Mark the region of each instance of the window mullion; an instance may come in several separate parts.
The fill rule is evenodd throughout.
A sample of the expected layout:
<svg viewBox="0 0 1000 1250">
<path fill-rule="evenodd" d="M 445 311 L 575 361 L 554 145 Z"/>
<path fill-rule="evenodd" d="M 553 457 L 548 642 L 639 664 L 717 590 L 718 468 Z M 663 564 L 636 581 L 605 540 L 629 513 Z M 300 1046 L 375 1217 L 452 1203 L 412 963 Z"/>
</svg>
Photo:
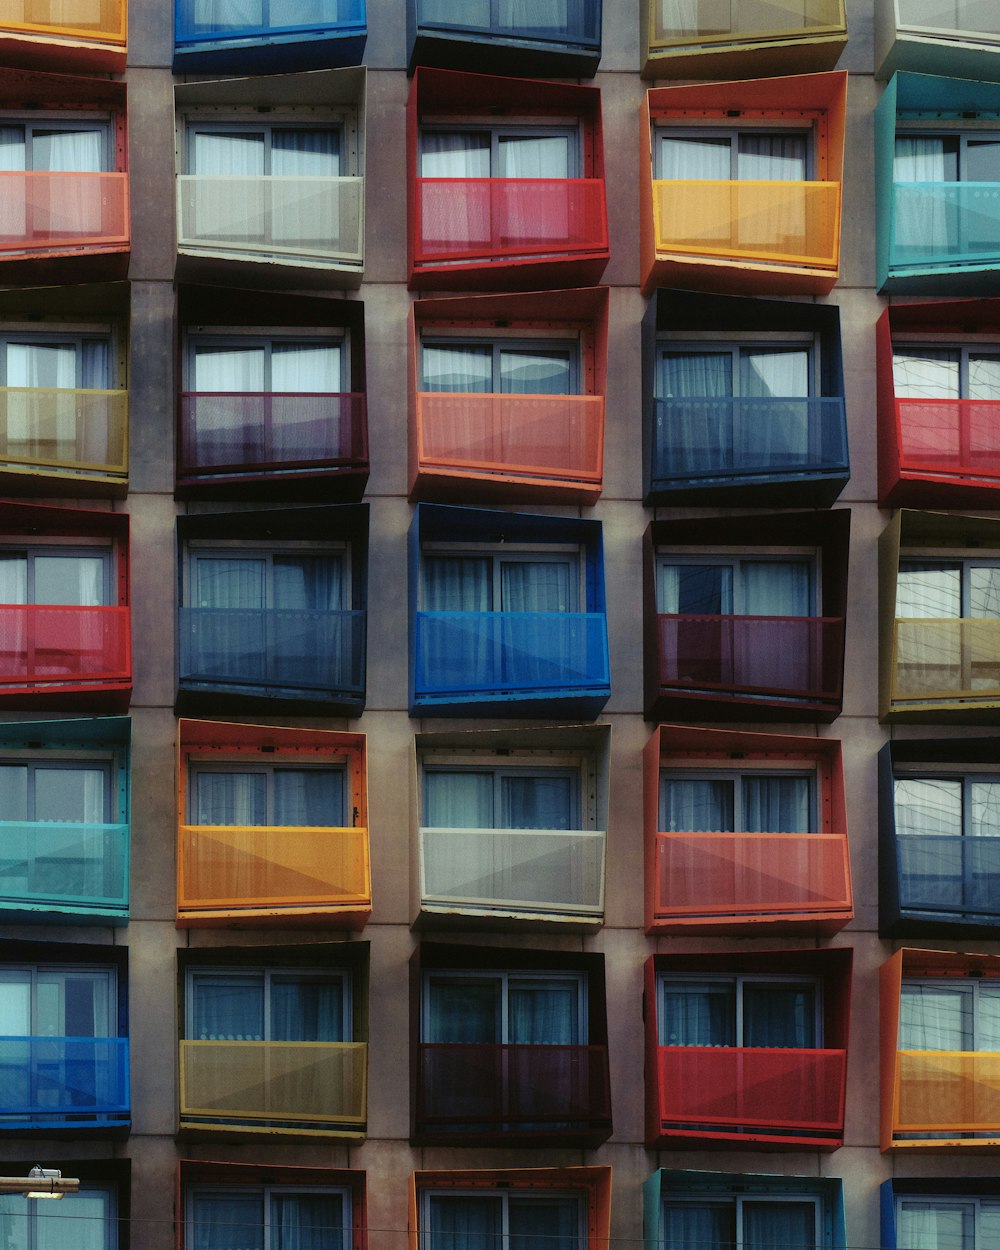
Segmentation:
<svg viewBox="0 0 1000 1250">
<path fill-rule="evenodd" d="M 502 1250 L 508 1250 L 510 1233 L 509 1226 L 509 1192 L 501 1192 L 499 1196 L 501 1201 L 501 1244 Z"/>
<path fill-rule="evenodd" d="M 501 996 L 500 1043 L 504 1045 L 509 1044 L 510 1037 L 509 1018 L 509 973 L 500 973 Z"/>
<path fill-rule="evenodd" d="M 272 1033 L 271 1020 L 271 969 L 263 969 L 263 1013 L 262 1030 L 265 1041 L 270 1041 Z"/>
<path fill-rule="evenodd" d="M 742 1048 L 744 1044 L 743 1021 L 743 993 L 745 978 L 741 975 L 737 975 L 734 980 L 735 1014 L 736 1045 Z"/>
</svg>

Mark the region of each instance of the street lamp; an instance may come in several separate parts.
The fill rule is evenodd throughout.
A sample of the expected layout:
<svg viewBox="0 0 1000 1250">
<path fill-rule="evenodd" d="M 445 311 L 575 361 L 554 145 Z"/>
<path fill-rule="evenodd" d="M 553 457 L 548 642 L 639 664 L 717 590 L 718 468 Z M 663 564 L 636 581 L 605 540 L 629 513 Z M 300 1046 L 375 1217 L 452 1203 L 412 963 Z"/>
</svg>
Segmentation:
<svg viewBox="0 0 1000 1250">
<path fill-rule="evenodd" d="M 30 1199 L 61 1199 L 65 1194 L 78 1192 L 80 1187 L 80 1178 L 64 1178 L 60 1170 L 43 1168 L 39 1165 L 34 1165 L 26 1176 L 0 1176 L 0 1194 L 21 1194 Z"/>
</svg>

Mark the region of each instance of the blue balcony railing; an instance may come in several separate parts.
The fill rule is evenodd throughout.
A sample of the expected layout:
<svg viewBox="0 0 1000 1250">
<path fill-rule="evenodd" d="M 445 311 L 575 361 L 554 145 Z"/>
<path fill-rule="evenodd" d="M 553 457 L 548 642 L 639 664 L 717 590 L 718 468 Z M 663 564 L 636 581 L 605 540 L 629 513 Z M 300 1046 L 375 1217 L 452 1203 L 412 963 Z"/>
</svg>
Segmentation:
<svg viewBox="0 0 1000 1250">
<path fill-rule="evenodd" d="M 127 1126 L 130 1112 L 128 1038 L 33 1037 L 5 1036 L 0 1037 L 0 1129 L 62 1129 Z"/>
<path fill-rule="evenodd" d="M 896 836 L 901 911 L 932 912 L 950 916 L 961 914 L 983 917 L 1000 915 L 1000 837 L 909 834 Z"/>
<path fill-rule="evenodd" d="M 567 3 L 553 3 L 549 0 L 537 0 L 533 3 L 517 5 L 490 0 L 417 0 L 417 28 L 420 33 L 434 31 L 479 34 L 500 39 L 517 39 L 573 44 L 598 44 L 600 37 L 599 20 L 600 8 L 595 0 L 571 0 Z"/>
<path fill-rule="evenodd" d="M 980 183 L 908 182 L 894 184 L 892 222 L 890 241 L 890 265 L 894 267 L 932 267 L 965 264 L 994 265 L 1000 258 L 1000 183 Z"/>
<path fill-rule="evenodd" d="M 127 914 L 129 875 L 129 826 L 122 824 L 94 824 L 63 822 L 22 822 L 4 821 L 0 823 L 0 912 L 23 909 L 27 912 L 48 911 L 115 916 Z"/>
<path fill-rule="evenodd" d="M 336 31 L 345 33 L 364 32 L 366 20 L 365 0 L 259 0 L 250 4 L 206 5 L 203 0 L 177 0 L 176 33 L 177 45 L 192 42 L 245 39 L 251 40 L 292 33 L 325 32 Z"/>
<path fill-rule="evenodd" d="M 791 475 L 847 473 L 849 469 L 844 399 L 837 397 L 791 398 L 697 397 L 656 400 L 652 474 L 653 488 L 682 487 L 698 483 L 723 485 L 726 480 L 773 476 L 784 479 Z"/>
<path fill-rule="evenodd" d="M 366 612 L 341 610 L 181 608 L 179 614 L 180 681 L 216 685 L 324 692 L 329 691 L 364 695 Z"/>
<path fill-rule="evenodd" d="M 529 694 L 571 694 L 608 686 L 609 668 L 606 616 L 602 613 L 518 612 L 417 612 L 415 626 L 415 698 L 428 696 L 520 693 Z"/>
</svg>

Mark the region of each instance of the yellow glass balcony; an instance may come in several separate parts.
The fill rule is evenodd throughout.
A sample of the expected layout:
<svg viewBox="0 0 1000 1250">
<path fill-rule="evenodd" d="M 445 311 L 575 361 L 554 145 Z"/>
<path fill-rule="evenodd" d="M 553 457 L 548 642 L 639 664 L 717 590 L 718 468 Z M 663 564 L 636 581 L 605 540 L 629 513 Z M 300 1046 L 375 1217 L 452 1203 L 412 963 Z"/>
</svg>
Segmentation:
<svg viewBox="0 0 1000 1250">
<path fill-rule="evenodd" d="M 37 474 L 45 477 L 126 480 L 128 467 L 128 394 L 122 390 L 90 390 L 27 388 L 1 388 L 0 393 L 0 473 Z"/>
<path fill-rule="evenodd" d="M 764 263 L 837 269 L 839 252 L 841 183 L 827 182 L 655 180 L 652 187 L 656 254 L 710 257 Z"/>
<path fill-rule="evenodd" d="M 308 1134 L 363 1138 L 366 1120 L 367 1043 L 187 1040 L 180 1042 L 180 1128 L 293 1134 Z"/>
<path fill-rule="evenodd" d="M 893 627 L 891 700 L 894 711 L 929 703 L 954 704 L 958 701 L 986 708 L 1000 702 L 1000 619 L 938 619 L 906 618 L 894 620 Z"/>
<path fill-rule="evenodd" d="M 0 31 L 66 38 L 95 40 L 124 44 L 126 4 L 124 0 L 5 0 L 0 13 Z"/>
<path fill-rule="evenodd" d="M 843 0 L 733 0 L 722 5 L 712 0 L 701 0 L 694 8 L 669 0 L 659 0 L 650 4 L 651 32 L 651 50 L 660 45 L 715 45 L 807 37 L 827 33 L 843 33 L 845 20 Z"/>
</svg>

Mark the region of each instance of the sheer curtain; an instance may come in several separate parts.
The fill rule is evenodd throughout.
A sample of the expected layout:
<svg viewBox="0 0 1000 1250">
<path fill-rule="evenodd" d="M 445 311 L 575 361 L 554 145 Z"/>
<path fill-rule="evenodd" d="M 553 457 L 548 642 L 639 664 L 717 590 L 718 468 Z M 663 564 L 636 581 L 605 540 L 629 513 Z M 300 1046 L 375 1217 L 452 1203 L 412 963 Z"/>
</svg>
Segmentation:
<svg viewBox="0 0 1000 1250">
<path fill-rule="evenodd" d="M 807 562 L 784 561 L 743 561 L 742 568 L 744 615 L 790 617 L 808 617 L 811 613 L 811 567 Z"/>
<path fill-rule="evenodd" d="M 533 1045 L 575 1045 L 580 1043 L 579 998 L 579 984 L 575 981 L 531 979 L 519 980 L 511 978 L 508 984 L 508 1028 L 509 1040 L 512 1044 Z"/>
<path fill-rule="evenodd" d="M 805 136 L 800 134 L 783 135 L 779 134 L 741 134 L 738 140 L 737 163 L 737 177 L 741 180 L 769 180 L 800 182 L 807 181 L 807 141 Z M 786 229 L 788 222 L 782 222 Z"/>
<path fill-rule="evenodd" d="M 664 832 L 732 832 L 735 828 L 734 797 L 734 783 L 728 780 L 706 780 L 675 778 L 661 772 L 659 788 L 659 831 Z"/>
<path fill-rule="evenodd" d="M 502 1206 L 500 1197 L 430 1194 L 427 1199 L 428 1237 L 424 1242 L 424 1250 L 502 1250 Z"/>
<path fill-rule="evenodd" d="M 274 799 L 273 823 L 277 826 L 338 827 L 345 824 L 345 774 L 343 769 L 311 769 L 307 770 L 281 769 L 273 773 Z"/>
<path fill-rule="evenodd" d="M 739 246 L 803 254 L 807 252 L 807 200 L 797 187 L 787 191 L 761 193 L 748 189 L 745 205 L 741 205 L 735 231 Z M 805 135 L 744 134 L 739 136 L 737 158 L 737 178 L 741 181 L 771 181 L 800 184 L 807 182 L 807 141 Z"/>
<path fill-rule="evenodd" d="M 0 200 L 0 238 L 21 239 L 28 233 L 30 194 L 28 190 L 29 179 L 5 177 L 0 179 L 3 190 Z M 27 170 L 24 126 L 0 124 L 0 173 L 9 174 Z"/>
<path fill-rule="evenodd" d="M 32 561 L 34 581 L 33 603 L 41 605 L 101 606 L 104 602 L 105 561 L 101 556 L 61 555 L 46 555 L 36 554 Z"/>
<path fill-rule="evenodd" d="M 568 180 L 574 176 L 570 137 L 566 135 L 542 136 L 522 136 L 500 135 L 498 142 L 498 177 L 512 182 L 496 189 L 500 199 L 493 202 L 502 204 L 503 222 L 493 222 L 494 233 L 511 240 L 560 243 L 570 238 L 571 197 L 574 193 Z M 544 186 L 536 188 L 520 185 L 525 180 L 546 180 Z"/>
<path fill-rule="evenodd" d="M 816 1243 L 816 1208 L 813 1203 L 777 1202 L 755 1202 L 746 1199 L 742 1202 L 743 1238 L 743 1250 L 805 1250 L 814 1250 Z"/>
<path fill-rule="evenodd" d="M 27 604 L 27 581 L 28 563 L 25 556 L 14 554 L 0 554 L 0 602 L 7 604 Z"/>
<path fill-rule="evenodd" d="M 899 260 L 953 252 L 958 246 L 959 203 L 956 199 L 946 198 L 944 189 L 928 191 L 908 184 L 934 184 L 957 183 L 959 179 L 958 140 L 947 136 L 901 136 L 896 137 L 894 160 L 894 202 L 893 227 L 895 252 Z"/>
<path fill-rule="evenodd" d="M 690 984 L 664 982 L 661 988 L 660 1033 L 660 1045 L 673 1046 L 694 1046 L 731 1047 L 737 1044 L 736 1033 L 735 994 L 733 986 L 721 986 L 716 989 Z"/>
<path fill-rule="evenodd" d="M 659 38 L 673 37 L 678 38 L 692 37 L 702 33 L 724 33 L 722 29 L 716 31 L 714 23 L 711 29 L 700 20 L 699 13 L 700 5 L 698 0 L 659 0 L 657 34 Z"/>
<path fill-rule="evenodd" d="M 566 830 L 572 828 L 574 780 L 568 776 L 540 776 L 506 775 L 500 777 L 501 795 L 500 825 L 504 828 Z"/>
<path fill-rule="evenodd" d="M 343 1197 L 337 1194 L 283 1194 L 279 1192 L 272 1195 L 271 1208 L 272 1250 L 345 1250 L 347 1238 Z"/>
<path fill-rule="evenodd" d="M 188 1025 L 188 1036 L 194 1040 L 225 1041 L 263 1041 L 265 1036 L 264 1013 L 265 996 L 263 976 L 227 976 L 220 974 L 199 974 L 194 976 L 192 983 L 192 1019 Z"/>
<path fill-rule="evenodd" d="M 426 554 L 423 563 L 424 610 L 435 612 L 486 612 L 492 610 L 492 561 L 482 557 L 439 556 Z"/>
<path fill-rule="evenodd" d="M 731 140 L 725 137 L 685 137 L 662 135 L 659 140 L 658 149 L 659 167 L 657 173 L 658 178 L 666 180 L 695 180 L 730 181 L 732 176 L 731 159 Z"/>
<path fill-rule="evenodd" d="M 277 245 L 293 247 L 347 250 L 347 243 L 340 239 L 341 205 L 338 191 L 314 180 L 338 178 L 341 174 L 340 131 L 328 129 L 286 129 L 274 129 L 271 138 L 271 179 L 311 179 L 303 186 L 294 182 L 278 181 L 271 183 L 271 217 L 269 237 Z"/>
<path fill-rule="evenodd" d="M 188 1237 L 192 1250 L 264 1250 L 264 1201 L 262 1193 L 212 1192 L 195 1191 L 191 1198 Z"/>
<path fill-rule="evenodd" d="M 577 609 L 572 585 L 570 564 L 552 561 L 540 562 L 502 560 L 500 566 L 502 607 L 505 612 L 523 613 L 532 612 L 565 613 Z"/>
<path fill-rule="evenodd" d="M 344 982 L 340 978 L 298 977 L 286 974 L 272 973 L 270 977 L 270 1027 L 269 1036 L 270 1040 L 301 1042 L 341 1042 L 346 1040 L 344 1034 Z"/>
<path fill-rule="evenodd" d="M 730 352 L 663 352 L 660 357 L 657 378 L 657 429 L 656 449 L 665 458 L 667 470 L 679 474 L 718 471 L 733 465 L 735 448 L 734 428 L 732 356 Z"/>
<path fill-rule="evenodd" d="M 195 802 L 194 807 L 194 823 L 201 826 L 227 826 L 244 827 L 267 825 L 266 795 L 267 779 L 264 773 L 205 771 L 198 770 L 193 777 Z"/>
<path fill-rule="evenodd" d="M 73 343 L 10 343 L 6 347 L 6 387 L 38 390 L 73 389 L 80 385 L 102 389 L 107 386 L 107 345 L 102 343 L 85 344 L 81 354 Z M 75 396 L 55 397 L 8 393 L 6 401 L 6 436 L 8 451 L 71 460 L 81 458 L 76 453 L 82 446 L 77 429 L 77 405 Z M 78 379 L 78 357 L 82 354 L 83 377 Z"/>
<path fill-rule="evenodd" d="M 262 181 L 265 174 L 265 132 L 252 130 L 223 132 L 196 130 L 189 133 L 188 173 L 198 176 L 189 231 L 194 238 L 254 244 L 265 238 L 267 227 L 265 188 Z"/>
<path fill-rule="evenodd" d="M 462 828 L 489 829 L 495 827 L 494 808 L 494 778 L 492 774 L 466 771 L 442 771 L 434 769 L 423 772 L 424 825 L 433 828 Z"/>
<path fill-rule="evenodd" d="M 699 565 L 693 564 L 673 565 L 661 562 L 658 569 L 657 588 L 657 608 L 660 613 L 688 615 L 729 615 L 733 613 L 733 569 L 727 565 Z"/>
<path fill-rule="evenodd" d="M 497 0 L 497 24 L 501 30 L 527 35 L 572 33 L 571 20 L 569 11 L 571 0 Z M 580 7 L 574 3 L 574 8 Z"/>
<path fill-rule="evenodd" d="M 805 349 L 743 349 L 740 356 L 741 395 L 747 401 L 741 426 L 742 441 L 739 463 L 784 466 L 806 464 L 810 457 L 810 411 L 808 402 L 793 403 L 794 398 L 807 401 L 809 394 L 809 353 Z M 765 401 L 773 398 L 781 402 L 769 405 Z"/>
<path fill-rule="evenodd" d="M 816 989 L 806 985 L 758 984 L 748 982 L 743 985 L 743 1045 L 747 1047 L 812 1048 L 818 1044 L 816 1033 Z"/>
<path fill-rule="evenodd" d="M 972 1250 L 975 1243 L 975 1208 L 972 1203 L 955 1201 L 941 1203 L 908 1199 L 900 1203 L 897 1218 L 897 1236 L 899 1244 L 910 1250 Z"/>
<path fill-rule="evenodd" d="M 40 230 L 48 229 L 55 234 L 88 236 L 104 234 L 103 189 L 98 178 L 60 178 L 42 182 L 34 196 L 35 226 Z M 31 152 L 31 167 L 35 171 L 86 173 L 100 173 L 107 168 L 105 157 L 106 136 L 103 130 L 46 130 L 35 128 L 32 135 Z"/>
<path fill-rule="evenodd" d="M 192 9 L 193 26 L 198 33 L 206 33 L 216 31 L 223 32 L 248 28 L 259 29 L 264 26 L 264 0 L 193 0 Z"/>
<path fill-rule="evenodd" d="M 577 1250 L 580 1244 L 580 1204 L 575 1198 L 534 1196 L 524 1197 L 511 1193 L 508 1199 L 508 1250 Z"/>
<path fill-rule="evenodd" d="M 424 130 L 421 136 L 420 176 L 424 179 L 477 180 L 458 186 L 449 186 L 444 183 L 430 183 L 421 188 L 422 232 L 425 248 L 431 253 L 469 250 L 487 245 L 493 236 L 490 180 L 491 164 L 491 135 L 486 132 L 463 132 Z"/>
<path fill-rule="evenodd" d="M 464 26 L 489 29 L 491 25 L 491 11 L 490 0 L 419 0 L 419 13 L 418 24 Z"/>
<path fill-rule="evenodd" d="M 428 1007 L 424 1024 L 424 1041 L 437 1044 L 470 1043 L 497 1043 L 501 1036 L 501 984 L 498 978 L 448 977 L 435 977 L 430 980 L 427 991 Z"/>
<path fill-rule="evenodd" d="M 806 833 L 812 831 L 811 788 L 809 779 L 805 777 L 751 776 L 742 780 L 744 832 L 757 833 Z"/>
<path fill-rule="evenodd" d="M 341 373 L 342 353 L 339 346 L 328 344 L 294 343 L 275 343 L 272 348 L 271 359 L 271 391 L 277 394 L 288 393 L 313 393 L 336 394 L 342 391 Z"/>
<path fill-rule="evenodd" d="M 663 1210 L 663 1250 L 731 1250 L 736 1243 L 735 1232 L 733 1225 L 733 1209 L 731 1204 L 703 1205 L 695 1202 L 675 1203 L 666 1201 Z"/>
</svg>

